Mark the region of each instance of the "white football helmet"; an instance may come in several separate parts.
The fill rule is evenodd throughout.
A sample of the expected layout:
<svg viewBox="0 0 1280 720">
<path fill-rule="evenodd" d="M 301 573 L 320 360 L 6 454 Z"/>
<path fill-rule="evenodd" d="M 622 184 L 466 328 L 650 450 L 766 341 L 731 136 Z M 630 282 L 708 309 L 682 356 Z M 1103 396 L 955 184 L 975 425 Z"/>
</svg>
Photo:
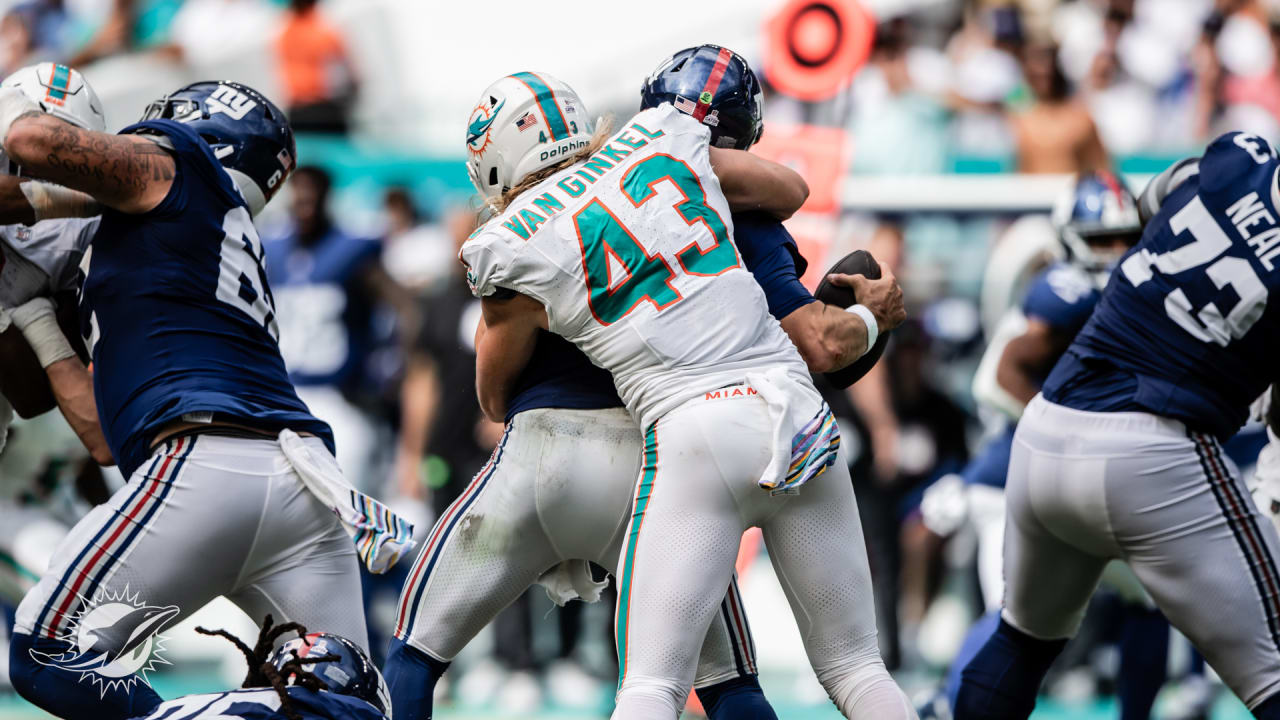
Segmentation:
<svg viewBox="0 0 1280 720">
<path fill-rule="evenodd" d="M 520 72 L 500 79 L 486 89 L 468 119 L 466 142 L 468 156 L 467 167 L 472 182 L 483 197 L 493 199 L 532 173 L 556 163 L 588 144 L 595 127 L 577 93 L 566 84 L 545 73 Z"/>
<path fill-rule="evenodd" d="M 45 62 L 19 69 L 4 79 L 0 86 L 20 88 L 27 97 L 38 104 L 45 112 L 84 129 L 101 132 L 105 131 L 105 117 L 101 101 L 80 72 L 67 66 L 49 62 Z"/>
</svg>

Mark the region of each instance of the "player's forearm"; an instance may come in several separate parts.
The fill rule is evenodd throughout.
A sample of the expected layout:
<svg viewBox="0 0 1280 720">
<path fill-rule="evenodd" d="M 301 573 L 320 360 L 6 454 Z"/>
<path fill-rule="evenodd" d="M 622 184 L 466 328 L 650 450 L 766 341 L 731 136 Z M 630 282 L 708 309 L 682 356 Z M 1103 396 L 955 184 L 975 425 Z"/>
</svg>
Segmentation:
<svg viewBox="0 0 1280 720">
<path fill-rule="evenodd" d="M 830 369 L 820 372 L 831 372 L 845 368 L 863 356 L 867 351 L 868 330 L 867 325 L 861 318 L 840 308 L 831 305 L 823 304 L 824 332 L 824 340 L 834 355 Z"/>
<path fill-rule="evenodd" d="M 782 319 L 781 325 L 796 346 L 811 372 L 818 373 L 834 372 L 849 365 L 866 352 L 867 327 L 860 318 L 837 307 L 814 301 L 798 309 Z"/>
<path fill-rule="evenodd" d="M 478 403 L 486 418 L 494 422 L 504 422 L 509 394 L 514 386 L 515 374 L 505 369 L 501 360 L 495 357 L 501 353 L 501 349 L 488 349 L 482 352 L 478 347 L 477 361 L 476 388 Z"/>
<path fill-rule="evenodd" d="M 996 382 L 998 386 L 1024 406 L 1030 402 L 1039 391 L 1039 383 L 1035 381 L 1029 360 L 1020 351 L 1019 342 L 1023 338 L 1014 338 L 1006 347 L 999 360 L 996 370 Z"/>
<path fill-rule="evenodd" d="M 138 136 L 105 134 L 81 129 L 52 116 L 39 112 L 29 112 L 13 121 L 3 139 L 5 153 L 29 174 L 87 194 L 104 205 L 129 213 L 145 212 L 156 206 L 166 195 L 174 179 L 175 163 L 169 153 L 155 142 Z"/>
<path fill-rule="evenodd" d="M 745 151 L 717 148 L 711 148 L 711 162 L 729 206 L 734 212 L 763 211 L 771 214 L 780 219 L 786 219 L 795 213 L 807 199 L 809 191 L 807 184 L 799 174 L 783 165 L 766 160 Z"/>
<path fill-rule="evenodd" d="M 105 440 L 99 421 L 93 392 L 92 377 L 78 358 L 72 357 L 52 363 L 46 369 L 55 398 L 62 414 L 96 462 L 102 465 L 113 465 L 114 460 Z"/>
<path fill-rule="evenodd" d="M 23 193 L 20 187 L 22 180 L 16 176 L 0 175 L 0 225 L 19 224 L 32 224 L 36 221 L 35 214 L 27 198 Z"/>
</svg>

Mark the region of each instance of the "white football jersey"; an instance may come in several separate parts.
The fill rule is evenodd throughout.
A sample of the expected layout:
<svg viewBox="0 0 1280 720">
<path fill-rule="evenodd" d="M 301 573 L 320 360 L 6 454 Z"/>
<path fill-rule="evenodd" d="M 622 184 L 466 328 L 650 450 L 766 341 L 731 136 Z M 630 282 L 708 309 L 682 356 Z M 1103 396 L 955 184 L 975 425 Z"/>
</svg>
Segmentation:
<svg viewBox="0 0 1280 720">
<path fill-rule="evenodd" d="M 621 398 L 643 427 L 688 399 L 706 391 L 742 381 L 745 372 L 781 367 L 808 384 L 808 369 L 778 322 L 769 315 L 764 293 L 744 266 L 732 238 L 732 215 L 710 163 L 708 128 L 667 104 L 636 114 L 599 152 L 521 194 L 503 214 L 490 220 L 465 243 L 460 253 L 474 292 L 483 298 L 501 287 L 531 296 L 546 307 L 550 329 L 578 345 L 595 364 L 611 371 Z"/>
<path fill-rule="evenodd" d="M 0 226 L 0 253 L 5 258 L 0 267 L 0 305 L 12 307 L 38 295 L 49 295 L 60 291 L 76 289 L 80 261 L 100 223 L 100 217 L 43 220 L 30 226 L 18 224 Z"/>
</svg>

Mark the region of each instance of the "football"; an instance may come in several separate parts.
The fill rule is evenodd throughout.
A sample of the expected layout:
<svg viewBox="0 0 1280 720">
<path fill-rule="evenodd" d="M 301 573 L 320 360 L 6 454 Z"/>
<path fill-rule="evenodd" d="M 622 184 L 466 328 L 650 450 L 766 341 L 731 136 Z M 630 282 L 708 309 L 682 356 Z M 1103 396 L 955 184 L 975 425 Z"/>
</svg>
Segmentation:
<svg viewBox="0 0 1280 720">
<path fill-rule="evenodd" d="M 858 303 L 853 289 L 831 283 L 827 278 L 832 274 L 862 275 L 872 279 L 878 279 L 882 276 L 879 264 L 867 250 L 855 250 L 836 262 L 824 275 L 815 293 L 817 299 L 828 304 L 846 308 Z M 865 375 L 880 359 L 888 342 L 891 331 L 882 331 L 870 351 L 845 368 L 824 374 L 828 381 L 837 388 L 846 388 Z"/>
</svg>

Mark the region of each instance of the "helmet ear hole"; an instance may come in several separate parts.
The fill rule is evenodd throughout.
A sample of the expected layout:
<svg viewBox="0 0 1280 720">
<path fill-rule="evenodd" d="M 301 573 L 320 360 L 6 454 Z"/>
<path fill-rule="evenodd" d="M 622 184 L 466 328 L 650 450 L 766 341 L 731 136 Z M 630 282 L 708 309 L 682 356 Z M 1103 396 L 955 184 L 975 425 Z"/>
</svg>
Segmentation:
<svg viewBox="0 0 1280 720">
<path fill-rule="evenodd" d="M 498 184 L 498 180 L 497 167 L 491 167 L 489 174 L 488 183 L 490 186 L 494 186 Z"/>
</svg>

